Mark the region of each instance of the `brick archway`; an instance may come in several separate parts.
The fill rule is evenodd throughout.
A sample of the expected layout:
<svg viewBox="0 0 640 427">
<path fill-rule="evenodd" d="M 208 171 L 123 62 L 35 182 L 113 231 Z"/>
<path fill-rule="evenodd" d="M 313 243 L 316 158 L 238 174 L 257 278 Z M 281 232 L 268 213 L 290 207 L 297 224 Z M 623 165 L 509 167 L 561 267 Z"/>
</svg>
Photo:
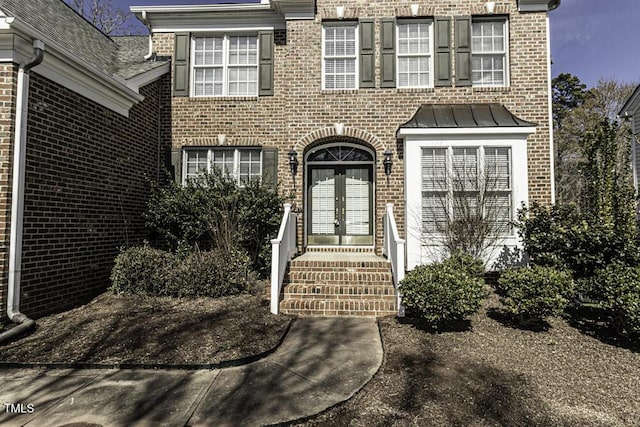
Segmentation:
<svg viewBox="0 0 640 427">
<path fill-rule="evenodd" d="M 342 137 L 361 141 L 369 145 L 375 152 L 380 153 L 386 148 L 377 136 L 364 130 L 353 127 L 344 126 L 342 134 L 338 134 L 334 126 L 317 129 L 309 133 L 296 142 L 293 148 L 299 153 L 303 153 L 307 147 L 321 140 L 333 139 L 336 140 Z"/>
</svg>

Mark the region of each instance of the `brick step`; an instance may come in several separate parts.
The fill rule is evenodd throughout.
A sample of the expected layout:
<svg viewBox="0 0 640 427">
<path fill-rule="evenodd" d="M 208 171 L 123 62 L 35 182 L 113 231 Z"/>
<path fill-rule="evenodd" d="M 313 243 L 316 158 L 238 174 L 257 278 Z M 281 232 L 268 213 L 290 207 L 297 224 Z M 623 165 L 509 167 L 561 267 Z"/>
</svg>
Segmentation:
<svg viewBox="0 0 640 427">
<path fill-rule="evenodd" d="M 294 259 L 290 262 L 289 271 L 306 271 L 310 269 L 352 270 L 373 271 L 389 271 L 390 267 L 390 263 L 387 261 L 353 261 L 349 260 L 343 261 L 335 261 L 331 260 L 321 261 L 311 261 Z"/>
<path fill-rule="evenodd" d="M 374 299 L 379 298 L 384 299 L 391 298 L 391 300 L 395 300 L 395 290 L 390 283 L 353 285 L 341 284 L 336 285 L 332 284 L 323 284 L 317 283 L 315 284 L 290 284 L 283 287 L 283 293 L 285 298 L 297 298 L 316 297 L 320 299 L 333 299 L 337 298 L 341 299 L 358 298 Z"/>
<path fill-rule="evenodd" d="M 330 253 L 334 252 L 343 253 L 361 253 L 374 254 L 376 250 L 372 247 L 352 246 L 314 246 L 309 246 L 305 248 L 305 253 Z"/>
<path fill-rule="evenodd" d="M 377 317 L 397 314 L 395 301 L 354 299 L 342 300 L 315 300 L 290 298 L 283 300 L 280 304 L 280 309 L 282 313 L 304 316 L 373 316 Z"/>
<path fill-rule="evenodd" d="M 369 271 L 365 272 L 359 271 L 320 271 L 316 270 L 298 271 L 289 271 L 287 283 L 291 284 L 334 284 L 355 285 L 375 283 L 376 284 L 382 284 L 391 283 L 392 277 L 390 272 L 387 268 L 386 272 L 373 272 Z"/>
</svg>

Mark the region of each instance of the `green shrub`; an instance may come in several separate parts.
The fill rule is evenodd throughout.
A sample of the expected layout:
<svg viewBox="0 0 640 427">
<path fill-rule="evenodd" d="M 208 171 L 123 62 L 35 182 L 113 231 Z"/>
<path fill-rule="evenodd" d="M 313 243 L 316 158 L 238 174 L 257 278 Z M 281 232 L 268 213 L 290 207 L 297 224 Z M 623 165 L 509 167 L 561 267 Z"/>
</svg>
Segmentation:
<svg viewBox="0 0 640 427">
<path fill-rule="evenodd" d="M 238 251 L 228 252 L 216 250 L 206 252 L 194 251 L 176 263 L 170 275 L 163 294 L 178 297 L 218 297 L 238 294 L 247 290 L 247 276 L 249 269 L 249 261 L 247 255 Z"/>
<path fill-rule="evenodd" d="M 235 252 L 240 248 L 249 255 L 252 268 L 262 276 L 268 274 L 270 262 L 270 240 L 276 237 L 282 216 L 282 207 L 284 200 L 273 186 L 257 181 L 249 181 L 242 187 L 237 186 L 234 179 L 215 171 L 208 174 L 204 174 L 197 179 L 188 180 L 183 186 L 172 181 L 167 185 L 162 187 L 154 184 L 144 217 L 146 225 L 162 244 L 167 245 L 173 252 L 186 253 L 198 248 L 205 250 L 219 249 L 230 252 Z"/>
<path fill-rule="evenodd" d="M 534 266 L 530 268 L 521 268 L 507 269 L 498 280 L 498 289 L 501 294 L 500 299 L 507 312 L 518 317 L 521 322 L 540 321 L 546 317 L 561 314 L 568 302 L 568 298 L 572 295 L 574 287 L 573 279 L 568 272 L 557 270 L 550 267 Z"/>
<path fill-rule="evenodd" d="M 116 257 L 114 266 L 111 275 L 111 280 L 112 284 L 110 289 L 117 294 L 148 294 L 153 295 L 160 294 L 165 283 L 167 282 L 169 274 L 175 262 L 175 258 L 171 253 L 157 249 L 145 245 L 121 250 L 120 254 Z"/>
<path fill-rule="evenodd" d="M 195 251 L 187 254 L 183 257 L 147 246 L 124 249 L 116 258 L 111 277 L 112 284 L 110 289 L 117 294 L 136 294 L 179 297 L 217 297 L 237 294 L 246 291 L 248 286 L 247 276 L 250 265 L 247 255 L 239 251 L 226 251 L 216 250 L 203 252 Z"/>
<path fill-rule="evenodd" d="M 468 264 L 466 268 L 459 268 L 460 258 L 439 263 L 419 266 L 408 273 L 400 285 L 403 303 L 409 312 L 425 319 L 429 325 L 436 328 L 447 322 L 463 319 L 478 310 L 486 294 L 483 280 L 475 274 L 477 270 L 475 262 Z"/>
<path fill-rule="evenodd" d="M 570 270 L 576 279 L 592 277 L 596 271 L 604 268 L 612 262 L 620 261 L 633 264 L 638 261 L 638 252 L 635 248 L 635 235 L 631 232 L 622 232 L 615 225 L 596 221 L 588 216 L 580 214 L 575 206 L 558 206 L 546 207 L 534 203 L 530 208 L 522 208 L 518 214 L 518 228 L 525 250 L 533 264 Z"/>
<path fill-rule="evenodd" d="M 473 277 L 483 277 L 484 273 L 484 264 L 482 260 L 474 257 L 470 254 L 462 251 L 455 251 L 448 259 L 443 262 L 451 266 L 451 267 L 459 269 L 469 275 Z"/>
<path fill-rule="evenodd" d="M 618 263 L 609 265 L 606 269 L 598 271 L 593 281 L 594 285 L 602 296 L 602 305 L 609 313 L 611 317 L 611 326 L 615 328 L 619 333 L 635 336 L 640 335 L 640 267 L 631 267 Z"/>
</svg>

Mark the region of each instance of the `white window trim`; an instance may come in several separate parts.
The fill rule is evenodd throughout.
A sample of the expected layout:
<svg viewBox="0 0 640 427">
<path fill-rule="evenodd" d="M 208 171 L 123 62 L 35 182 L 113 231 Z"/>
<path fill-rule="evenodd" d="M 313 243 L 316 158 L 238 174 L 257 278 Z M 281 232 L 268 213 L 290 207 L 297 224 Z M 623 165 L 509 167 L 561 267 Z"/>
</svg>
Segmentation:
<svg viewBox="0 0 640 427">
<path fill-rule="evenodd" d="M 396 20 L 395 31 L 395 63 L 397 88 L 402 89 L 429 88 L 434 88 L 434 58 L 435 54 L 434 43 L 434 29 L 433 20 L 429 19 L 403 19 L 401 20 Z M 429 27 L 429 51 L 428 55 L 429 71 L 429 80 L 425 86 L 400 86 L 400 76 L 399 57 L 420 57 L 425 55 L 411 54 L 406 54 L 400 55 L 399 50 L 399 31 L 398 26 L 404 24 L 410 24 L 412 23 L 426 23 Z"/>
<path fill-rule="evenodd" d="M 503 55 L 503 66 L 504 80 L 503 84 L 489 84 L 473 83 L 473 66 L 471 63 L 472 71 L 472 87 L 510 87 L 510 76 L 509 69 L 510 59 L 509 55 L 510 47 L 509 24 L 509 19 L 505 17 L 499 18 L 494 18 L 482 17 L 480 18 L 474 18 L 472 21 L 471 37 L 473 38 L 473 24 L 481 22 L 500 22 L 503 24 L 504 32 L 504 52 L 489 52 L 475 53 L 473 50 L 473 41 L 471 44 L 472 49 L 471 52 L 471 58 L 472 64 L 474 55 L 482 56 L 485 55 L 496 55 L 498 54 Z"/>
<path fill-rule="evenodd" d="M 432 245 L 426 244 L 421 233 L 422 228 L 422 183 L 421 152 L 422 148 L 442 148 L 453 147 L 457 148 L 474 146 L 495 147 L 511 147 L 511 186 L 512 197 L 511 218 L 517 218 L 517 211 L 523 202 L 528 204 L 528 170 L 527 133 L 521 132 L 523 128 L 512 128 L 515 132 L 508 134 L 497 132 L 493 134 L 474 132 L 475 129 L 461 129 L 458 134 L 434 133 L 425 132 L 421 134 L 414 133 L 403 135 L 404 163 L 405 226 L 407 261 L 407 268 L 411 269 L 418 265 L 434 262 L 441 259 L 442 247 L 436 242 Z M 501 238 L 497 241 L 495 247 L 490 248 L 488 255 L 489 267 L 493 262 L 505 245 L 510 248 L 522 246 L 516 231 L 512 235 Z"/>
<path fill-rule="evenodd" d="M 184 147 L 182 151 L 182 175 L 181 180 L 183 184 L 188 180 L 187 171 L 188 158 L 187 153 L 190 151 L 207 150 L 207 172 L 210 173 L 213 167 L 213 152 L 217 150 L 233 151 L 233 170 L 231 174 L 239 187 L 244 187 L 244 182 L 240 180 L 240 151 L 245 150 L 260 150 L 259 165 L 259 171 L 258 175 L 262 180 L 263 168 L 263 149 L 259 147 Z"/>
<path fill-rule="evenodd" d="M 258 97 L 260 84 L 259 79 L 260 53 L 260 38 L 257 33 L 251 32 L 225 32 L 223 33 L 212 33 L 192 35 L 190 42 L 190 97 L 197 98 L 212 98 L 231 97 L 235 98 L 250 97 Z M 229 95 L 229 67 L 249 67 L 252 65 L 229 65 L 229 38 L 235 36 L 249 36 L 256 37 L 256 41 L 257 51 L 255 68 L 257 77 L 255 93 L 243 95 Z M 223 60 L 221 65 L 195 65 L 195 47 L 197 38 L 209 38 L 211 37 L 223 37 Z M 223 93 L 220 95 L 196 95 L 195 90 L 195 70 L 198 68 L 221 68 L 223 69 Z"/>
<path fill-rule="evenodd" d="M 322 89 L 331 91 L 336 90 L 358 90 L 359 88 L 360 77 L 359 64 L 360 61 L 359 56 L 360 56 L 359 25 L 357 21 L 343 21 L 339 22 L 322 22 L 322 39 L 321 44 L 322 58 L 321 71 Z M 353 26 L 355 35 L 355 88 L 327 88 L 325 78 L 325 63 L 326 59 L 325 50 L 325 36 L 327 27 L 336 27 L 339 26 Z M 353 57 L 347 55 L 344 59 L 349 59 Z M 333 57 L 330 59 L 338 59 L 341 57 Z"/>
<path fill-rule="evenodd" d="M 509 221 L 513 221 L 515 219 L 513 207 L 513 200 L 514 196 L 513 185 L 513 158 L 511 146 L 501 146 L 491 143 L 480 145 L 476 144 L 462 145 L 450 145 L 446 147 L 425 145 L 420 148 L 420 156 L 421 162 L 423 157 L 421 152 L 425 149 L 445 148 L 446 177 L 454 176 L 454 149 L 468 149 L 475 150 L 476 154 L 476 180 L 481 180 L 483 171 L 485 170 L 486 164 L 485 150 L 492 148 L 509 148 L 509 185 L 508 189 L 496 190 L 492 191 L 486 190 L 490 193 L 509 193 L 511 209 Z M 453 216 L 454 210 L 453 202 L 456 190 L 447 186 L 446 190 L 425 191 L 429 193 L 440 193 L 445 194 L 448 214 Z M 421 171 L 421 180 L 420 184 L 421 188 L 420 209 L 421 215 L 424 208 L 422 204 L 423 196 L 425 192 L 422 188 L 424 178 Z M 499 236 L 499 238 L 508 238 L 513 236 L 515 232 L 514 227 L 511 227 L 509 233 Z M 480 190 L 475 191 L 465 190 L 464 193 L 478 193 Z M 428 233 L 435 237 L 441 236 L 437 233 Z M 421 217 L 422 221 L 424 225 L 424 218 Z"/>
</svg>

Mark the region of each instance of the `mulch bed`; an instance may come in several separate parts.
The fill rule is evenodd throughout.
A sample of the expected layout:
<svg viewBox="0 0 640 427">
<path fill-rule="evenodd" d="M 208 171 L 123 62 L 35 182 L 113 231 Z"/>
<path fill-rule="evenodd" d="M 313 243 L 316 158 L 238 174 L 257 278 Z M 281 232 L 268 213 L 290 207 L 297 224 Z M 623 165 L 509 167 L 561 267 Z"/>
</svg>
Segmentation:
<svg viewBox="0 0 640 427">
<path fill-rule="evenodd" d="M 0 362 L 139 364 L 213 364 L 250 357 L 270 350 L 280 342 L 290 323 L 292 317 L 271 315 L 260 297 L 252 295 L 243 295 L 220 298 L 179 299 L 175 298 L 135 296 L 118 296 L 105 292 L 86 305 L 66 312 L 38 319 L 36 331 L 10 343 L 0 344 Z"/>
<path fill-rule="evenodd" d="M 457 325 L 458 330 L 433 332 L 418 321 L 385 318 L 380 321 L 385 350 L 384 362 L 379 372 L 353 399 L 299 425 L 314 426 L 587 426 L 640 426 L 640 356 L 637 347 L 630 349 L 610 345 L 583 333 L 561 318 L 550 318 L 547 330 L 537 332 L 515 328 L 499 315 L 500 303 L 493 294 L 480 312 L 473 316 L 468 324 Z"/>
</svg>

